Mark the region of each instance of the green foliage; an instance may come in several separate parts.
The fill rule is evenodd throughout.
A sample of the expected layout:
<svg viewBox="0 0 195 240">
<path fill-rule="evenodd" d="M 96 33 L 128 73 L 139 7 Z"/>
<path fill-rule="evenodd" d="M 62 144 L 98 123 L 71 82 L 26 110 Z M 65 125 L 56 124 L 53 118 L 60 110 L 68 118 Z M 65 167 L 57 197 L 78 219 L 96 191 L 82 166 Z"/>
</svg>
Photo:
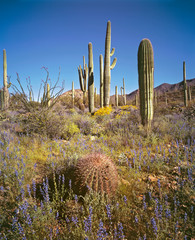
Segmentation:
<svg viewBox="0 0 195 240">
<path fill-rule="evenodd" d="M 194 190 L 193 186 L 194 176 L 194 119 L 185 117 L 185 113 L 177 114 L 175 110 L 168 109 L 169 116 L 164 116 L 163 109 L 159 109 L 154 116 L 151 132 L 147 134 L 144 126 L 140 124 L 140 115 L 137 109 L 130 106 L 114 109 L 111 113 L 104 116 L 91 116 L 77 110 L 65 110 L 63 105 L 59 103 L 50 111 L 44 111 L 40 116 L 39 111 L 32 113 L 15 114 L 14 112 L 8 112 L 8 118 L 0 123 L 0 220 L 0 238 L 13 240 L 20 239 L 92 239 L 119 239 L 193 239 L 194 223 Z M 118 186 L 112 198 L 106 196 L 92 190 L 84 196 L 76 195 L 75 186 L 75 169 L 80 160 L 94 152 L 98 152 L 111 158 L 116 168 L 118 179 Z M 104 169 L 101 160 L 99 166 L 89 159 L 77 170 L 78 178 L 83 172 L 86 177 L 90 169 Z M 99 171 L 99 175 L 93 175 L 93 180 L 97 182 L 101 175 L 105 177 L 103 172 Z M 113 175 L 107 173 L 107 179 Z M 90 188 L 95 189 L 95 184 Z M 106 183 L 106 178 L 102 180 Z"/>
</svg>

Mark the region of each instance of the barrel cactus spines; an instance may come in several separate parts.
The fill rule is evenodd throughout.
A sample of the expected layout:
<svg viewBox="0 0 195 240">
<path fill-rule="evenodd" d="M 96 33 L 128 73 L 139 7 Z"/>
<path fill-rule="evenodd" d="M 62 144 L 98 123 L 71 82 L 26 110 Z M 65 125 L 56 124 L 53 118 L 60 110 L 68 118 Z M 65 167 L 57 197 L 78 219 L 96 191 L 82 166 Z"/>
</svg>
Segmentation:
<svg viewBox="0 0 195 240">
<path fill-rule="evenodd" d="M 107 23 L 107 27 L 105 43 L 105 47 L 104 64 L 104 105 L 105 107 L 109 107 L 110 97 L 110 92 L 111 74 L 111 70 L 115 67 L 117 59 L 115 57 L 111 65 L 110 64 L 110 57 L 113 56 L 114 52 L 115 52 L 115 48 L 112 48 L 112 51 L 110 51 L 111 47 L 111 23 L 109 20 Z"/>
<path fill-rule="evenodd" d="M 104 102 L 103 93 L 104 95 L 104 89 L 103 76 L 104 72 L 103 74 L 103 55 L 101 54 L 99 58 L 100 64 L 100 107 L 103 108 Z"/>
<path fill-rule="evenodd" d="M 118 185 L 118 174 L 115 165 L 111 159 L 107 156 L 103 154 L 99 153 L 91 153 L 79 159 L 76 165 L 75 170 L 75 184 L 78 188 L 77 189 L 78 193 L 83 194 L 83 195 L 90 189 L 103 195 L 105 194 L 109 196 L 113 196 L 114 195 Z"/>
<path fill-rule="evenodd" d="M 151 122 L 153 119 L 153 101 L 154 81 L 154 65 L 153 48 L 151 42 L 147 39 L 143 39 L 140 44 L 138 50 L 138 66 L 139 84 L 140 104 L 140 112 L 141 116 L 142 124 L 147 126 L 149 130 L 151 126 Z"/>
<path fill-rule="evenodd" d="M 118 107 L 118 88 L 119 87 L 115 86 L 115 106 Z"/>
<path fill-rule="evenodd" d="M 93 64 L 93 58 L 92 43 L 89 43 L 88 46 L 88 67 L 89 71 L 88 84 L 88 94 L 89 108 L 89 112 L 93 114 L 94 112 L 94 81 Z"/>
<path fill-rule="evenodd" d="M 83 56 L 83 68 L 82 70 L 81 65 L 78 67 L 79 79 L 81 91 L 83 92 L 83 104 L 87 103 L 86 102 L 87 87 L 88 73 L 88 67 L 86 63 L 85 65 L 85 56 Z"/>
<path fill-rule="evenodd" d="M 188 101 L 187 86 L 186 77 L 186 73 L 185 60 L 183 63 L 183 79 L 184 93 L 184 104 L 186 108 L 188 105 Z"/>
</svg>

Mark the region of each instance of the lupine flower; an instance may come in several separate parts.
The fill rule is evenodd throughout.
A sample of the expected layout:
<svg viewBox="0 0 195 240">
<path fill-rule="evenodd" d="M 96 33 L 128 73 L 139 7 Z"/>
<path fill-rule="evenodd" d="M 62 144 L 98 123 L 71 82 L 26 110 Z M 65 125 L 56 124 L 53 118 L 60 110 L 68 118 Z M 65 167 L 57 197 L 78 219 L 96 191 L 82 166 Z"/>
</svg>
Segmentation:
<svg viewBox="0 0 195 240">
<path fill-rule="evenodd" d="M 125 204 L 127 204 L 127 198 L 124 194 L 123 200 L 124 199 Z"/>
<path fill-rule="evenodd" d="M 104 229 L 102 220 L 100 220 L 99 227 L 97 234 L 97 238 L 98 236 L 97 240 L 102 240 L 108 235 L 105 228 Z"/>
<path fill-rule="evenodd" d="M 145 211 L 147 208 L 147 206 L 145 200 L 145 194 L 143 197 L 143 207 Z"/>
<path fill-rule="evenodd" d="M 75 217 L 72 216 L 71 220 L 77 227 L 78 220 L 78 219 L 79 218 Z"/>
<path fill-rule="evenodd" d="M 138 223 L 138 219 L 136 215 L 135 217 L 135 223 L 137 224 Z"/>
<path fill-rule="evenodd" d="M 124 239 L 125 236 L 124 236 L 122 223 L 118 223 L 118 239 Z"/>
<path fill-rule="evenodd" d="M 157 234 L 158 228 L 157 227 L 155 219 L 153 217 L 151 218 L 151 222 L 153 229 L 153 230 L 156 236 Z"/>
<path fill-rule="evenodd" d="M 106 205 L 107 215 L 111 222 L 111 216 L 110 205 L 108 205 L 110 204 Z"/>
</svg>

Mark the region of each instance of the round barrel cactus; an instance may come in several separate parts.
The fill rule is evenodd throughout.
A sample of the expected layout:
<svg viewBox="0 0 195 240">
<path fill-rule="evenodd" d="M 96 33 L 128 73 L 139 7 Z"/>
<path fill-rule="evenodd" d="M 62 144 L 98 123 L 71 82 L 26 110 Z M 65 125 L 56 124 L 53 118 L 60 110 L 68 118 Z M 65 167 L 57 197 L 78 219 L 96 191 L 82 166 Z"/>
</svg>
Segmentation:
<svg viewBox="0 0 195 240">
<path fill-rule="evenodd" d="M 118 176 L 117 171 L 115 165 L 109 157 L 103 154 L 99 153 L 91 153 L 79 159 L 76 165 L 75 174 L 75 184 L 79 193 L 83 195 L 89 190 L 92 189 L 93 191 L 101 193 L 102 195 L 105 194 L 112 196 L 115 192 L 117 188 L 118 184 Z"/>
</svg>

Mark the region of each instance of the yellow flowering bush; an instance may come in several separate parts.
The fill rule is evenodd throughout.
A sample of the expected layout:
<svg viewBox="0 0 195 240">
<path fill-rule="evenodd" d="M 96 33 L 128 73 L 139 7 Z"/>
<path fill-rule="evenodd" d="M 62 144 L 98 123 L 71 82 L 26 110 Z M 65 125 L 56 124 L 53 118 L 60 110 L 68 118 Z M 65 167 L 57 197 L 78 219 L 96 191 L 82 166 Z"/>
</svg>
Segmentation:
<svg viewBox="0 0 195 240">
<path fill-rule="evenodd" d="M 108 107 L 101 108 L 96 111 L 94 115 L 96 116 L 100 116 L 109 115 L 112 111 L 112 107 L 110 106 Z"/>
</svg>

